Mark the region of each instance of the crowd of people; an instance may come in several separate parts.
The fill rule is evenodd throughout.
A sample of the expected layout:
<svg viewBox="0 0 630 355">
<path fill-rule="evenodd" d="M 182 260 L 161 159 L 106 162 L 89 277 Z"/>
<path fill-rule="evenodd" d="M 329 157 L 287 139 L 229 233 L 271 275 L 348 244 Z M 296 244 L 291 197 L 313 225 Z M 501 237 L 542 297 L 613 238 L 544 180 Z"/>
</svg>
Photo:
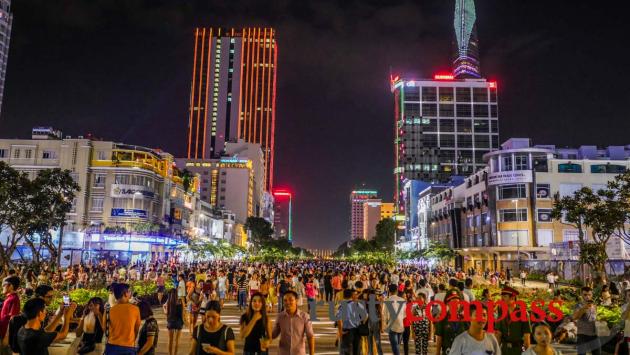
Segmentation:
<svg viewBox="0 0 630 355">
<path fill-rule="evenodd" d="M 186 265 L 178 262 L 139 264 L 127 267 L 103 261 L 97 264 L 78 265 L 61 272 L 48 271 L 45 266 L 39 274 L 25 268 L 8 271 L 3 282 L 4 299 L 0 315 L 1 354 L 46 354 L 49 346 L 66 338 L 71 327 L 80 341 L 77 353 L 82 354 L 155 354 L 160 326 L 152 314 L 158 310 L 165 314 L 168 333 L 168 354 L 173 355 L 188 351 L 189 355 L 206 354 L 266 354 L 276 338 L 278 353 L 284 355 L 315 354 L 316 343 L 310 311 L 316 304 L 333 304 L 336 345 L 340 354 L 381 355 L 386 350 L 382 338 L 387 337 L 392 354 L 409 354 L 410 342 L 414 344 L 415 353 L 425 355 L 430 352 L 435 355 L 480 354 L 558 354 L 552 344 L 557 340 L 578 342 L 578 353 L 591 352 L 596 355 L 601 344 L 597 343 L 592 288 L 581 289 L 581 301 L 571 316 L 555 324 L 503 320 L 495 324 L 495 332 L 487 333 L 487 302 L 503 300 L 513 312 L 520 292 L 506 283 L 499 294 L 493 296 L 487 289 L 478 296 L 473 291 L 473 283 L 485 279 L 510 280 L 509 275 L 485 272 L 478 275 L 472 269 L 465 272 L 439 268 L 430 269 L 414 265 L 399 265 L 395 268 L 335 261 L 302 261 L 271 263 L 249 263 L 238 261 L 219 261 Z M 92 298 L 85 306 L 65 301 L 52 315 L 47 311 L 56 291 L 107 286 L 110 299 Z M 224 307 L 237 307 L 242 314 L 239 323 L 242 346 L 237 351 L 234 330 L 220 320 Z M 141 280 L 154 282 L 157 290 L 154 300 L 138 299 L 130 289 L 129 282 Z M 470 306 L 471 317 L 464 320 L 461 308 L 425 308 L 432 299 L 448 303 L 455 301 L 481 301 Z M 180 339 L 183 328 L 192 336 L 190 349 L 180 349 Z M 443 311 L 447 313 L 442 321 L 433 322 L 424 316 L 428 312 L 436 316 Z M 378 301 L 373 313 L 367 310 L 370 299 Z M 78 316 L 77 306 L 83 309 Z"/>
</svg>

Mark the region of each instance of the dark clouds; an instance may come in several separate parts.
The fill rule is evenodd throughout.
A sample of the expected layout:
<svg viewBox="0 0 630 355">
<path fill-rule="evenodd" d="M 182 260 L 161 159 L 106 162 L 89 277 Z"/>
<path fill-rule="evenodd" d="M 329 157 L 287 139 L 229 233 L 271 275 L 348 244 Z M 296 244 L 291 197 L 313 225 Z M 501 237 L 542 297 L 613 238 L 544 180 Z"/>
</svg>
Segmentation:
<svg viewBox="0 0 630 355">
<path fill-rule="evenodd" d="M 452 32 L 452 1 L 289 1 L 61 0 L 14 0 L 13 11 L 15 16 L 0 132 L 2 137 L 27 136 L 31 125 L 54 125 L 73 135 L 92 132 L 105 138 L 161 148 L 179 155 L 183 154 L 192 58 L 192 31 L 195 26 L 275 26 L 279 43 L 276 183 L 295 190 L 295 239 L 298 244 L 309 247 L 336 247 L 348 236 L 348 193 L 355 184 L 365 183 L 378 189 L 384 199 L 391 199 L 393 159 L 393 103 L 388 82 L 390 72 L 430 77 L 435 71 L 449 69 Z M 624 103 L 630 98 L 625 60 L 627 56 L 625 16 L 611 3 L 588 7 L 586 2 L 477 0 L 482 72 L 498 81 L 502 140 L 511 136 L 530 137 L 541 143 L 584 144 L 630 143 L 625 133 L 630 127 Z"/>
</svg>

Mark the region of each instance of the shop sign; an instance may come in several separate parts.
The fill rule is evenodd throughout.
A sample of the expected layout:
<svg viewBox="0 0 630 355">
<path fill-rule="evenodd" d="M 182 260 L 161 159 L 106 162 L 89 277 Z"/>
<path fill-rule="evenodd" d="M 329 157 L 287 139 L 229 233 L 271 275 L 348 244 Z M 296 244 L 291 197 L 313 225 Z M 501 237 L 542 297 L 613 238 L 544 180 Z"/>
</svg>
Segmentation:
<svg viewBox="0 0 630 355">
<path fill-rule="evenodd" d="M 132 217 L 147 218 L 147 210 L 135 209 L 134 209 L 112 208 L 111 211 L 111 216 L 114 217 Z"/>
<path fill-rule="evenodd" d="M 493 185 L 509 184 L 520 183 L 531 183 L 533 180 L 532 170 L 518 170 L 516 171 L 511 171 L 497 172 L 488 174 L 488 185 L 492 186 Z"/>
<path fill-rule="evenodd" d="M 116 198 L 132 198 L 138 194 L 146 198 L 153 198 L 155 194 L 151 188 L 145 186 L 139 185 L 114 184 L 113 184 L 111 186 L 111 191 L 110 196 Z"/>
</svg>

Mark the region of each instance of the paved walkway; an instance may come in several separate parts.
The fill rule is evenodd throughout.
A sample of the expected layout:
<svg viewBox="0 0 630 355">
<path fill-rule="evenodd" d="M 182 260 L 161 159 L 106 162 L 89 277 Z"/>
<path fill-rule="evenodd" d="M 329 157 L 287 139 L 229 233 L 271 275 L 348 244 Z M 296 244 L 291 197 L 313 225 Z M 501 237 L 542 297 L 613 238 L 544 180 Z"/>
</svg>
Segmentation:
<svg viewBox="0 0 630 355">
<path fill-rule="evenodd" d="M 334 345 L 336 334 L 336 330 L 329 319 L 327 311 L 327 307 L 318 307 L 318 317 L 320 321 L 313 322 L 316 339 L 316 354 L 326 355 L 338 354 L 338 350 Z M 239 338 L 239 323 L 240 315 L 235 302 L 226 302 L 222 315 L 222 322 L 230 326 L 234 330 L 236 338 L 236 354 L 242 354 L 243 341 Z M 156 355 L 168 355 L 168 332 L 166 328 L 166 319 L 161 307 L 154 309 L 156 319 L 158 320 L 160 331 Z M 184 328 L 180 336 L 180 340 L 177 354 L 185 355 L 189 353 L 191 341 L 191 335 L 187 328 Z M 382 335 L 384 354 L 391 354 L 391 348 L 386 335 Z M 562 351 L 563 355 L 575 354 L 575 347 L 559 346 L 558 349 Z M 270 349 L 270 354 L 276 354 L 277 343 L 276 339 Z M 412 338 L 410 341 L 410 354 L 415 354 L 414 343 Z M 430 343 L 430 354 L 435 354 L 434 343 Z M 272 313 L 271 319 L 275 319 L 276 313 Z M 306 312 L 306 306 L 302 309 Z"/>
</svg>

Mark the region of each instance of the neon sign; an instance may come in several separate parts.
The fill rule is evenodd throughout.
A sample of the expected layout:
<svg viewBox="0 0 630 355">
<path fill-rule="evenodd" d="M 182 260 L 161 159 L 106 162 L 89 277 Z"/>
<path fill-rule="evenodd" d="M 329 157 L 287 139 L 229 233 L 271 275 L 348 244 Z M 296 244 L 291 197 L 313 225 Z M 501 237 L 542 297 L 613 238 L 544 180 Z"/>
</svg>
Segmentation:
<svg viewBox="0 0 630 355">
<path fill-rule="evenodd" d="M 452 80 L 454 79 L 454 75 L 450 74 L 435 74 L 434 76 L 434 80 Z"/>
</svg>

